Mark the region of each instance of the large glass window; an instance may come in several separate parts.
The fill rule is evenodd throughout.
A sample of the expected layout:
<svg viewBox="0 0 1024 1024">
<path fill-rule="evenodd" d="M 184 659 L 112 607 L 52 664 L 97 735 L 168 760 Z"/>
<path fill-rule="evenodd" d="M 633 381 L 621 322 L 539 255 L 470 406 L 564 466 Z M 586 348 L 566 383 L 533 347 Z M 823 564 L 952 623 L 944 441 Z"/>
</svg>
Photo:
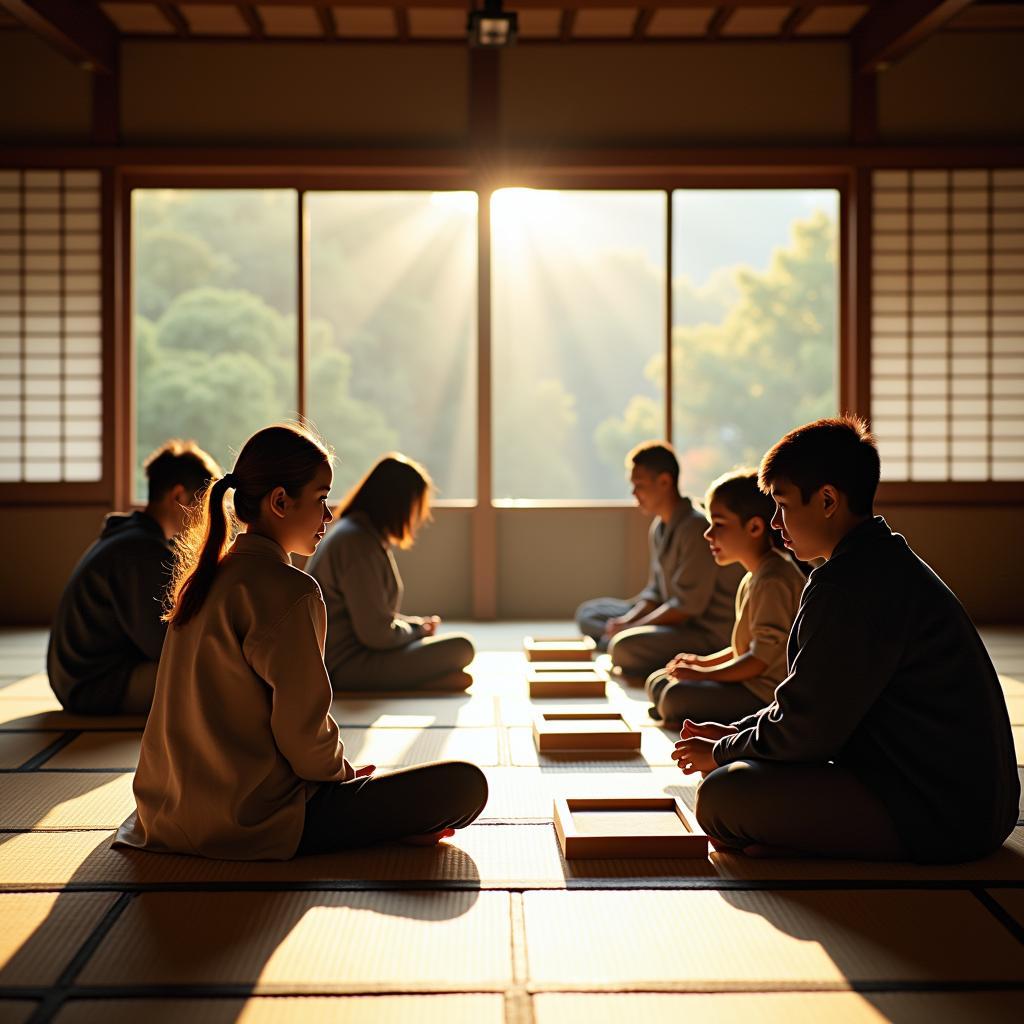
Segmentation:
<svg viewBox="0 0 1024 1024">
<path fill-rule="evenodd" d="M 334 493 L 339 496 L 385 451 L 396 448 L 424 462 L 438 486 L 440 499 L 468 499 L 475 496 L 476 423 L 475 404 L 477 195 L 473 192 L 354 192 L 307 193 L 306 202 L 310 237 L 309 416 L 338 450 Z"/>
<path fill-rule="evenodd" d="M 135 498 L 145 500 L 145 480 L 140 461 L 168 437 L 193 438 L 228 469 L 246 436 L 267 423 L 297 414 L 297 193 L 292 190 L 186 190 L 142 189 L 132 192 L 134 223 L 134 326 L 136 377 L 136 431 Z"/>
<path fill-rule="evenodd" d="M 558 191 L 508 188 L 491 196 L 494 499 L 576 501 L 627 498 L 623 459 L 630 446 L 665 432 L 667 226 L 671 201 L 673 433 L 683 466 L 683 488 L 699 496 L 712 477 L 738 463 L 753 463 L 791 426 L 837 410 L 837 193 L 833 190 Z M 297 309 L 300 193 L 291 189 L 141 189 L 133 191 L 137 443 L 135 496 L 145 498 L 141 459 L 169 436 L 193 437 L 227 466 L 249 433 L 275 419 L 305 414 L 337 450 L 336 498 L 386 450 L 399 449 L 427 464 L 444 500 L 476 496 L 477 196 L 472 192 L 306 192 L 303 198 L 309 248 L 306 397 L 300 408 Z"/>
<path fill-rule="evenodd" d="M 658 354 L 664 344 L 666 193 L 646 191 L 564 191 L 509 188 L 496 191 L 492 198 L 494 493 L 495 499 L 621 499 L 627 495 L 622 462 L 630 437 L 659 435 L 664 431 Z"/>
<path fill-rule="evenodd" d="M 833 190 L 677 190 L 672 195 L 673 211 L 673 435 L 682 463 L 682 488 L 699 497 L 713 477 L 739 464 L 757 465 L 763 453 L 791 427 L 837 412 L 838 330 L 837 277 L 839 194 Z"/>
</svg>

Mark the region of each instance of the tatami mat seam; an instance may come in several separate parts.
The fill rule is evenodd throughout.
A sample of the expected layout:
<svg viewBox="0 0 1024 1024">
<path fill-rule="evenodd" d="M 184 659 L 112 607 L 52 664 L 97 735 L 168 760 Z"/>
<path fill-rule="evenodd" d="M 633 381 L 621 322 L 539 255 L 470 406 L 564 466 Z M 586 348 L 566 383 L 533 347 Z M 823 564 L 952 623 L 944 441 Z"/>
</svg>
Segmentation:
<svg viewBox="0 0 1024 1024">
<path fill-rule="evenodd" d="M 89 959 L 99 947 L 133 898 L 133 894 L 122 892 L 120 896 L 103 916 L 86 938 L 67 964 L 55 984 L 46 990 L 38 1006 L 26 1024 L 40 1024 L 52 1020 L 67 998 L 76 978 Z"/>
<path fill-rule="evenodd" d="M 993 981 L 943 981 L 937 980 L 909 981 L 890 980 L 880 981 L 860 981 L 845 979 L 841 981 L 791 982 L 754 981 L 690 982 L 611 982 L 606 984 L 582 983 L 536 983 L 528 987 L 531 994 L 574 993 L 615 994 L 668 993 L 685 994 L 798 993 L 812 994 L 816 993 L 847 992 L 867 994 L 897 993 L 939 993 L 1024 992 L 1024 981 L 997 980 Z"/>
<path fill-rule="evenodd" d="M 69 731 L 62 734 L 48 746 L 29 759 L 16 770 L 22 772 L 28 772 L 36 770 L 59 751 L 67 746 L 80 735 L 80 731 Z"/>
<path fill-rule="evenodd" d="M 270 892 L 455 891 L 526 893 L 537 891 L 566 891 L 583 890 L 589 892 L 670 891 L 789 892 L 845 891 L 871 891 L 906 892 L 919 891 L 975 893 L 975 889 L 1022 890 L 1022 883 L 1005 880 L 969 880 L 856 879 L 848 880 L 822 879 L 807 880 L 769 879 L 764 880 L 652 877 L 624 877 L 566 878 L 564 887 L 537 880 L 518 879 L 487 885 L 470 879 L 344 879 L 303 882 L 272 881 L 166 882 L 135 883 L 127 882 L 38 883 L 0 882 L 0 893 L 37 892 L 73 893 L 108 892 L 131 894 L 169 892 L 230 893 L 241 892 Z"/>
<path fill-rule="evenodd" d="M 972 887 L 972 893 L 982 904 L 1020 943 L 1024 946 L 1024 926 L 1013 917 L 999 902 L 994 899 L 981 887 Z"/>
<path fill-rule="evenodd" d="M 513 983 L 505 990 L 505 1014 L 506 1024 L 533 1024 L 533 1007 L 528 988 L 529 974 L 527 951 L 527 933 L 524 903 L 522 891 L 510 891 L 510 949 Z"/>
<path fill-rule="evenodd" d="M 577 993 L 675 993 L 679 994 L 806 993 L 850 992 L 855 993 L 943 993 L 1024 992 L 1024 981 L 861 980 L 825 981 L 814 982 L 726 981 L 656 982 L 644 981 L 601 984 L 587 983 L 540 983 L 527 985 L 528 994 Z M 255 996 L 252 983 L 182 984 L 161 983 L 148 985 L 71 985 L 61 989 L 32 986 L 13 987 L 0 993 L 0 1002 L 20 1000 L 45 1001 L 27 1024 L 39 1024 L 52 1019 L 55 1007 L 71 999 L 111 999 L 174 998 L 178 999 L 243 998 Z M 424 983 L 407 985 L 392 983 L 361 984 L 356 982 L 339 985 L 284 987 L 258 992 L 260 998 L 296 996 L 315 997 L 354 995 L 444 995 L 495 994 L 495 988 L 465 984 L 457 989 Z M 48 1015 L 41 1015 L 44 1007 L 48 1006 Z"/>
</svg>

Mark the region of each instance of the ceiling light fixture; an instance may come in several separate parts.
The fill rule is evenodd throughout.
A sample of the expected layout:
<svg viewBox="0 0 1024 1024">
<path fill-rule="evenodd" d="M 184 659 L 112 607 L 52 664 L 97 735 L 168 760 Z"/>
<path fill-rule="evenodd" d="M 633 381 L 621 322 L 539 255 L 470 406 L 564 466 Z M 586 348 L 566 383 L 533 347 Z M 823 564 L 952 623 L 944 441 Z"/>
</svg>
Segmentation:
<svg viewBox="0 0 1024 1024">
<path fill-rule="evenodd" d="M 517 35 L 518 21 L 516 13 L 502 11 L 502 0 L 484 0 L 483 10 L 474 10 L 469 13 L 467 24 L 469 44 L 475 47 L 503 47 L 514 43 Z"/>
</svg>

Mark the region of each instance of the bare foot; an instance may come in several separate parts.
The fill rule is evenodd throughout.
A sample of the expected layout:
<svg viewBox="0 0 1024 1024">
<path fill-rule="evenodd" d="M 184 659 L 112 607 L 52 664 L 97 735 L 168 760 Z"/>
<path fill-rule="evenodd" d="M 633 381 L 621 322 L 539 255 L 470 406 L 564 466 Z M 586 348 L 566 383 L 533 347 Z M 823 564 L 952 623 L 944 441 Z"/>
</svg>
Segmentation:
<svg viewBox="0 0 1024 1024">
<path fill-rule="evenodd" d="M 398 841 L 408 845 L 421 846 L 427 847 L 436 845 L 443 839 L 454 835 L 455 829 L 448 828 L 435 833 L 420 834 L 403 837 Z"/>
</svg>

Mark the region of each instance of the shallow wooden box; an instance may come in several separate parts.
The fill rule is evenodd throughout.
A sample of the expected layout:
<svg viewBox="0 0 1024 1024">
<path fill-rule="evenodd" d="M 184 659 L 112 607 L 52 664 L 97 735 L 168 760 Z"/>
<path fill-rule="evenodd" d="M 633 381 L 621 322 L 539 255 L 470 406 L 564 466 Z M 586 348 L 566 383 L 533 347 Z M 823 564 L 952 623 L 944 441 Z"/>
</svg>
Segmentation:
<svg viewBox="0 0 1024 1024">
<path fill-rule="evenodd" d="M 670 858 L 700 859 L 708 856 L 708 839 L 680 802 L 670 797 L 634 798 L 621 797 L 604 799 L 582 798 L 556 799 L 554 803 L 554 823 L 564 857 L 570 859 Z"/>
<path fill-rule="evenodd" d="M 567 637 L 540 637 L 526 636 L 524 640 L 524 647 L 527 659 L 532 662 L 551 661 L 591 661 L 597 645 L 592 638 L 583 636 Z"/>
<path fill-rule="evenodd" d="M 574 752 L 640 751 L 642 737 L 640 731 L 632 728 L 619 712 L 592 712 L 575 710 L 541 712 L 534 721 L 533 734 L 538 752 Z"/>
<path fill-rule="evenodd" d="M 530 698 L 604 697 L 606 689 L 606 677 L 601 673 L 581 667 L 577 672 L 565 671 L 551 672 L 531 671 L 526 675 Z"/>
</svg>

